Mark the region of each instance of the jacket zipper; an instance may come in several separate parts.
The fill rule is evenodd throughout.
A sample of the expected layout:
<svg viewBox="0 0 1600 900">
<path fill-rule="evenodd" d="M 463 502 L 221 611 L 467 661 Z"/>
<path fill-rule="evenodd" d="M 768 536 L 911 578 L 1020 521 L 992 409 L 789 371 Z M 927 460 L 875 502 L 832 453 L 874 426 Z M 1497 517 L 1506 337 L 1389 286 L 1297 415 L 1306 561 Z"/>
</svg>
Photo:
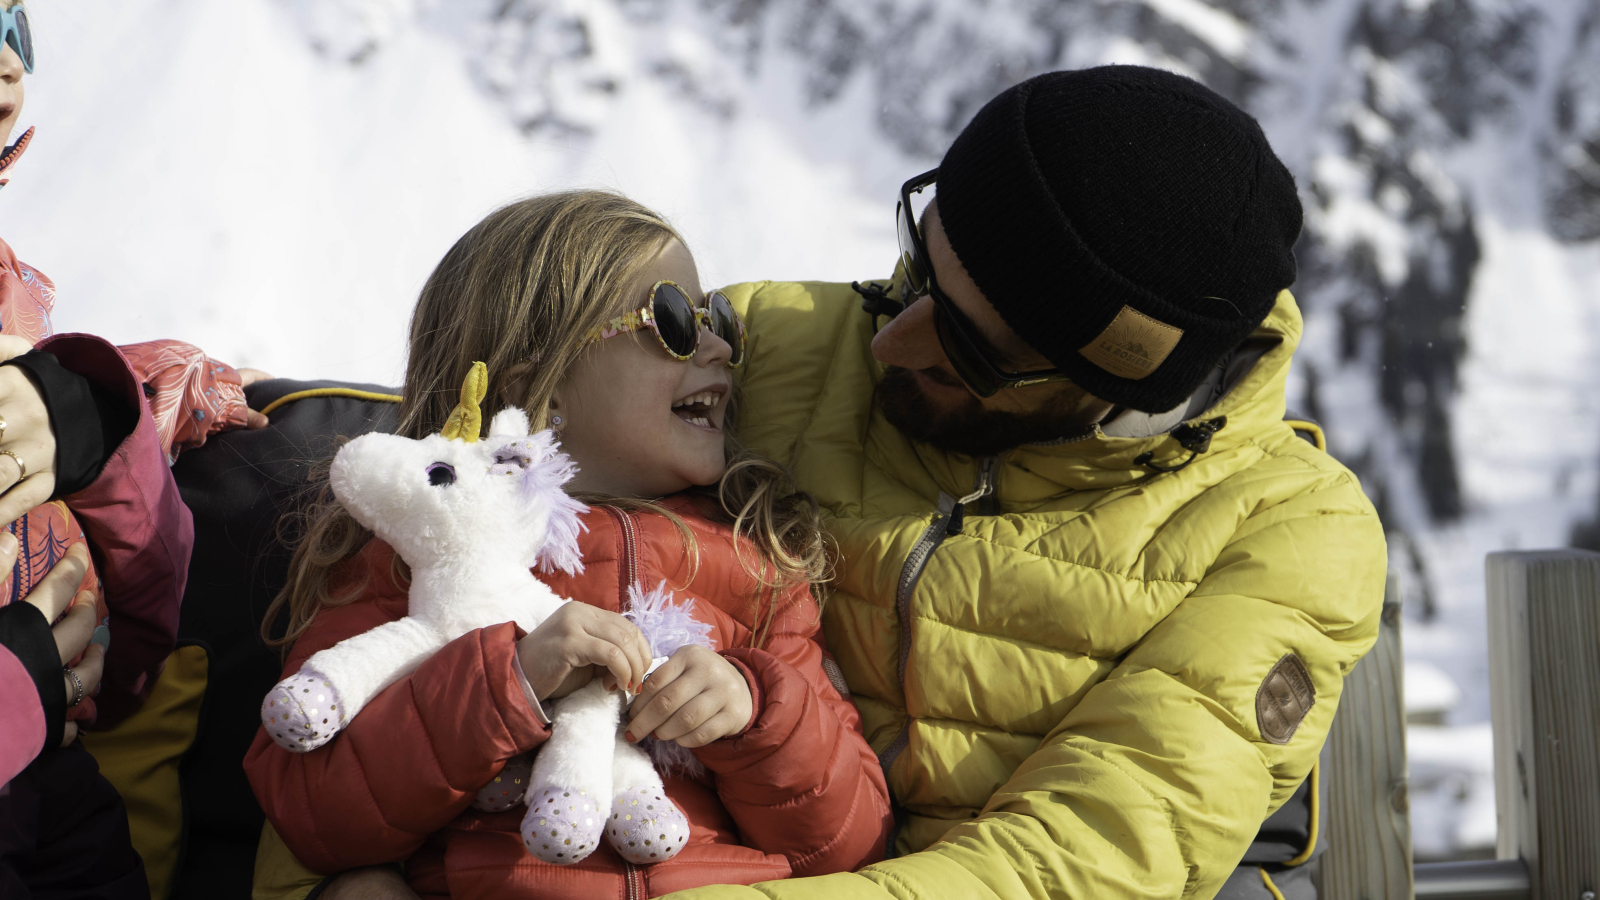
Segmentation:
<svg viewBox="0 0 1600 900">
<path fill-rule="evenodd" d="M 646 900 L 646 891 L 640 867 L 630 862 L 624 861 L 625 869 L 625 900 Z"/>
<path fill-rule="evenodd" d="M 949 535 L 960 532 L 964 519 L 964 505 L 993 494 L 998 457 L 986 457 L 980 460 L 974 490 L 960 499 L 941 492 L 938 510 L 913 547 L 903 565 L 896 592 L 896 613 L 899 629 L 898 679 L 904 696 L 906 691 L 906 678 L 911 638 L 911 602 L 916 588 L 931 556 Z M 886 777 L 891 766 L 908 745 L 911 717 L 908 710 L 905 726 L 878 758 Z"/>
<path fill-rule="evenodd" d="M 622 581 L 620 588 L 619 611 L 626 612 L 631 606 L 629 588 L 638 584 L 638 555 L 636 523 L 629 512 L 613 507 L 604 507 L 617 522 L 623 536 Z M 642 872 L 639 866 L 624 860 L 624 900 L 646 900 L 646 892 Z"/>
<path fill-rule="evenodd" d="M 624 549 L 622 564 L 622 576 L 621 595 L 619 601 L 619 611 L 626 612 L 630 607 L 629 589 L 638 584 L 638 554 L 636 524 L 630 512 L 608 506 L 604 508 L 615 518 L 623 535 Z"/>
</svg>

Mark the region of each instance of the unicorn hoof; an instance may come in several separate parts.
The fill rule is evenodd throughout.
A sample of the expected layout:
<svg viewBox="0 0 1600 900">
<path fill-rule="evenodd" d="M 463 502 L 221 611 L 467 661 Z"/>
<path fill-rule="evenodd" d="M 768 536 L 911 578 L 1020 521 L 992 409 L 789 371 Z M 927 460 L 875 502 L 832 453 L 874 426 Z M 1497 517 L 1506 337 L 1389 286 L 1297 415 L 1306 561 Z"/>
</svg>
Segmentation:
<svg viewBox="0 0 1600 900">
<path fill-rule="evenodd" d="M 501 772 L 480 790 L 472 805 L 475 809 L 486 812 L 502 812 L 522 803 L 529 784 L 533 768 L 531 758 L 526 755 L 519 755 L 509 760 Z"/>
<path fill-rule="evenodd" d="M 613 848 L 630 863 L 645 865 L 673 858 L 685 845 L 690 831 L 686 817 L 659 788 L 640 787 L 622 791 L 613 800 L 610 818 L 606 822 L 606 836 Z"/>
<path fill-rule="evenodd" d="M 593 852 L 604 829 L 606 812 L 591 792 L 546 785 L 528 794 L 529 808 L 522 821 L 521 833 L 525 846 L 532 855 L 545 862 L 558 865 L 567 865 L 581 861 Z"/>
<path fill-rule="evenodd" d="M 266 731 L 279 746 L 292 752 L 308 752 L 321 746 L 333 738 L 344 725 L 342 705 L 337 691 L 326 677 L 312 669 L 302 669 L 299 673 L 279 683 L 266 695 L 261 708 L 261 718 Z"/>
</svg>

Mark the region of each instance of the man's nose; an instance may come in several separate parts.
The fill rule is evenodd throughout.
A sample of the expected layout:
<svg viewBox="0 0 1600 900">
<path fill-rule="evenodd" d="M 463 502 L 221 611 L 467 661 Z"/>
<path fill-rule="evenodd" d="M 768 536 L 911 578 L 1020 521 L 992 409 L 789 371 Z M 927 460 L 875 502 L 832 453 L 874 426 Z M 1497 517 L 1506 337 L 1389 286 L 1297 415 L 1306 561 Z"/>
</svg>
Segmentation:
<svg viewBox="0 0 1600 900">
<path fill-rule="evenodd" d="M 935 322 L 935 304 L 931 298 L 923 295 L 878 331 L 871 344 L 873 356 L 882 363 L 912 370 L 920 370 L 942 365 L 946 359 L 938 337 Z"/>
</svg>

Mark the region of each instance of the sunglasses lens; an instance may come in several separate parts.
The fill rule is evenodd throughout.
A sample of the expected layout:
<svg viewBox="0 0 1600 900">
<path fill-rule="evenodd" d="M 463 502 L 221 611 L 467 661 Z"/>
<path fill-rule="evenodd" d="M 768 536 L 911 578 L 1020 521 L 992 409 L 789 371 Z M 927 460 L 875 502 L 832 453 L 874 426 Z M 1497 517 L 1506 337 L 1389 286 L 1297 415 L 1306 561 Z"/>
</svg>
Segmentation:
<svg viewBox="0 0 1600 900">
<path fill-rule="evenodd" d="M 16 8 L 14 13 L 17 35 L 17 51 L 27 70 L 31 72 L 34 60 L 30 26 L 24 9 Z"/>
<path fill-rule="evenodd" d="M 659 336 L 669 351 L 679 357 L 692 357 L 698 344 L 698 329 L 692 305 L 682 291 L 673 285 L 664 283 L 657 286 L 653 295 L 653 311 Z"/>
<path fill-rule="evenodd" d="M 942 304 L 935 303 L 935 322 L 938 339 L 947 359 L 956 373 L 976 395 L 987 399 L 997 393 L 1000 386 L 984 359 L 982 351 L 970 342 Z"/>
<path fill-rule="evenodd" d="M 744 344 L 739 321 L 731 303 L 726 296 L 719 291 L 713 291 L 707 298 L 707 305 L 711 315 L 713 331 L 733 349 L 729 362 L 729 366 L 737 366 L 743 362 Z"/>
<path fill-rule="evenodd" d="M 915 229 L 910 210 L 904 202 L 898 205 L 897 213 L 898 239 L 902 265 L 908 285 L 915 294 L 921 295 L 927 291 L 927 283 L 926 271 L 916 247 Z"/>
</svg>

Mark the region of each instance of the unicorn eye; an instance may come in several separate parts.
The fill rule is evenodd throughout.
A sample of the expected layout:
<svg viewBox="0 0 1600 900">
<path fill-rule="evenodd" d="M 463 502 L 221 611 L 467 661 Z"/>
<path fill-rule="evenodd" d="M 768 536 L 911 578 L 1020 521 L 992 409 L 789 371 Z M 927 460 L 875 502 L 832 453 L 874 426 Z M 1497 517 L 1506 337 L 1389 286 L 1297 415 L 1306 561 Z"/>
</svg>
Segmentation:
<svg viewBox="0 0 1600 900">
<path fill-rule="evenodd" d="M 446 462 L 435 462 L 428 466 L 427 470 L 430 486 L 447 486 L 455 483 L 457 479 L 454 468 Z"/>
</svg>

